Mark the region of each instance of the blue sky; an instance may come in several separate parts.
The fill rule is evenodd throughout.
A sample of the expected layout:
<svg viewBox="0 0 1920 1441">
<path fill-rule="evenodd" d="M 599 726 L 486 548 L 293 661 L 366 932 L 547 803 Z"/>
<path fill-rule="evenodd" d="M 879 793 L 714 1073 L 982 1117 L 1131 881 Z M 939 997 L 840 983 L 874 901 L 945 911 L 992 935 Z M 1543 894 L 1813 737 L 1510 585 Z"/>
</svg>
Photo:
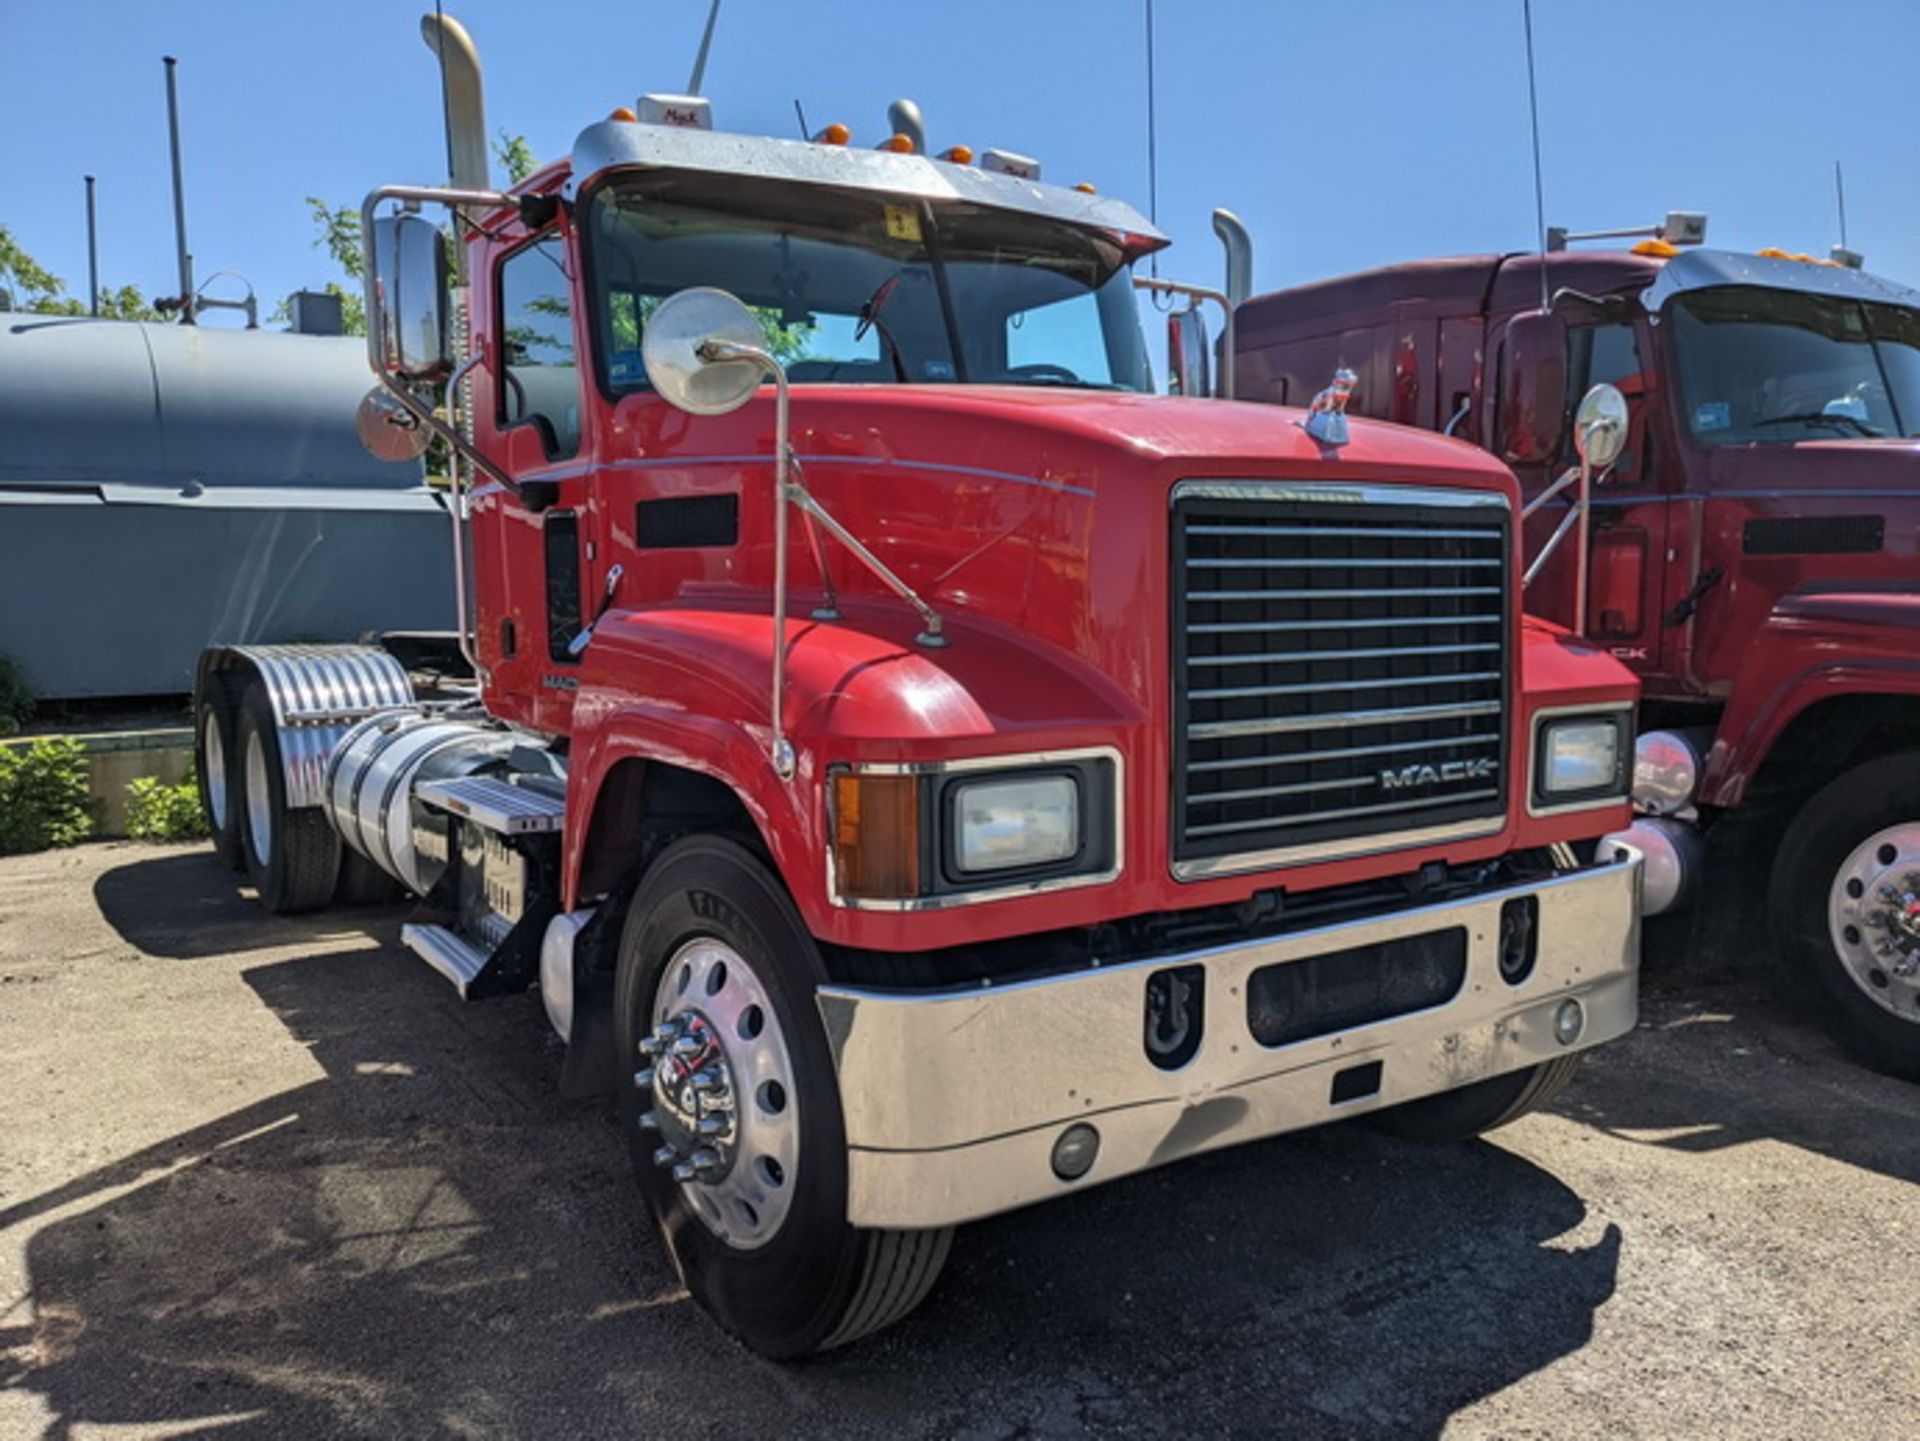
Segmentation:
<svg viewBox="0 0 1920 1441">
<path fill-rule="evenodd" d="M 374 184 L 444 178 L 435 63 L 416 33 L 421 4 L 394 0 L 9 3 L 0 12 L 0 216 L 39 260 L 85 293 L 83 173 L 100 177 L 102 278 L 164 294 L 174 283 L 161 54 L 180 56 L 190 233 L 199 275 L 232 268 L 252 278 L 264 303 L 333 275 L 313 236 L 303 196 L 355 202 Z M 1208 223 L 1214 205 L 1237 209 L 1255 233 L 1257 289 L 1422 255 L 1527 247 L 1535 241 L 1520 0 L 1327 4 L 1244 0 L 1158 0 L 1159 219 L 1176 243 L 1161 272 L 1217 285 L 1221 260 Z M 1845 161 L 1850 239 L 1876 272 L 1920 284 L 1920 131 L 1911 106 L 1920 41 L 1920 0 L 1858 0 L 1842 8 L 1761 0 L 1535 0 L 1549 222 L 1581 228 L 1648 223 L 1670 208 L 1707 210 L 1712 244 L 1824 251 L 1836 240 L 1832 164 Z M 1142 0 L 822 0 L 725 0 L 707 82 L 721 128 L 793 135 L 795 97 L 814 126 L 842 119 L 866 145 L 882 137 L 886 102 L 906 94 L 922 103 L 934 145 L 1001 146 L 1041 157 L 1051 181 L 1088 182 L 1147 208 Z M 524 133 L 542 158 L 565 151 L 580 127 L 641 92 L 684 86 L 707 0 L 448 0 L 481 46 L 492 127 Z"/>
</svg>

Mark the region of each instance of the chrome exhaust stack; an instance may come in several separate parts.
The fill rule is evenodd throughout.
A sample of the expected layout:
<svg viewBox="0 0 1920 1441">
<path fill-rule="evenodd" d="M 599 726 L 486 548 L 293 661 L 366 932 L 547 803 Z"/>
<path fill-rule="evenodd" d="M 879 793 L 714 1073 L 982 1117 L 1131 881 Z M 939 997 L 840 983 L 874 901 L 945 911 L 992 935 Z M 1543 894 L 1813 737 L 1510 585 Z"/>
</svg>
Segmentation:
<svg viewBox="0 0 1920 1441">
<path fill-rule="evenodd" d="M 462 190 L 483 191 L 491 188 L 489 156 L 482 76 L 476 48 L 466 29 L 454 17 L 438 13 L 421 16 L 422 38 L 439 59 L 443 80 L 451 187 Z"/>
</svg>

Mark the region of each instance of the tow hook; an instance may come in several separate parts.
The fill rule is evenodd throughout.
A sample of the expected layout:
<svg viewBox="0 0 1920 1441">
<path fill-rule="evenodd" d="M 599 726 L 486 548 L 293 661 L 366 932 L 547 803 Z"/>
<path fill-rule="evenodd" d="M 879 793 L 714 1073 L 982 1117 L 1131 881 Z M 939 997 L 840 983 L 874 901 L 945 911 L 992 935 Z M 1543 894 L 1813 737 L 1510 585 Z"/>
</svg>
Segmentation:
<svg viewBox="0 0 1920 1441">
<path fill-rule="evenodd" d="M 1147 977 L 1145 996 L 1145 1047 L 1149 1060 L 1159 1069 L 1174 1070 L 1188 1062 L 1199 1049 L 1204 1027 L 1204 968 L 1196 964 L 1157 970 Z"/>
</svg>

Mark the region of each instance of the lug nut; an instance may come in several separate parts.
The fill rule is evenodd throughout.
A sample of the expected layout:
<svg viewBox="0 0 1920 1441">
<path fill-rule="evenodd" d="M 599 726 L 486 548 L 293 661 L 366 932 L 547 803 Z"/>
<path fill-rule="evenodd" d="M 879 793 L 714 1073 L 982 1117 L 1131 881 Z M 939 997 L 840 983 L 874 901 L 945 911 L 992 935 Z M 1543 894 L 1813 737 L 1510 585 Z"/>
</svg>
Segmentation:
<svg viewBox="0 0 1920 1441">
<path fill-rule="evenodd" d="M 634 1086 L 641 1089 L 650 1089 L 654 1079 L 654 1074 L 651 1068 L 644 1068 L 635 1073 L 633 1077 Z"/>
<path fill-rule="evenodd" d="M 670 1145 L 663 1145 L 653 1153 L 653 1161 L 656 1166 L 666 1167 L 672 1165 L 679 1160 L 680 1154 L 676 1148 Z"/>
<path fill-rule="evenodd" d="M 696 1124 L 696 1133 L 703 1137 L 713 1137 L 722 1134 L 726 1128 L 726 1121 L 721 1116 L 703 1116 Z"/>
<path fill-rule="evenodd" d="M 688 1161 L 695 1173 L 701 1173 L 718 1168 L 721 1161 L 719 1154 L 712 1149 L 702 1147 L 694 1151 Z"/>
<path fill-rule="evenodd" d="M 700 1054 L 705 1048 L 703 1041 L 695 1036 L 682 1036 L 672 1041 L 670 1053 L 675 1057 L 689 1058 Z"/>
<path fill-rule="evenodd" d="M 638 1123 L 641 1129 L 651 1131 L 658 1131 L 660 1127 L 660 1120 L 658 1115 L 655 1111 L 649 1110 L 642 1113 L 639 1118 Z"/>
<path fill-rule="evenodd" d="M 712 1090 L 717 1087 L 719 1079 L 715 1072 L 708 1070 L 702 1070 L 692 1074 L 688 1079 L 688 1083 L 695 1092 L 703 1092 Z"/>
<path fill-rule="evenodd" d="M 671 1174 L 675 1181 L 685 1183 L 693 1181 L 697 1175 L 695 1169 L 690 1163 L 682 1162 L 673 1166 Z"/>
</svg>

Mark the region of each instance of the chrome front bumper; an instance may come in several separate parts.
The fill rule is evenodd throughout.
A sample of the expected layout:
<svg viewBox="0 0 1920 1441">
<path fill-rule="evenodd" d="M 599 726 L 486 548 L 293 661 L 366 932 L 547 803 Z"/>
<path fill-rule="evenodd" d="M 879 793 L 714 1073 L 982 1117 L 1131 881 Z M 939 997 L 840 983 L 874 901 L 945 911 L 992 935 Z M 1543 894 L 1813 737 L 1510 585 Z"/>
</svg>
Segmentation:
<svg viewBox="0 0 1920 1441">
<path fill-rule="evenodd" d="M 972 1220 L 1219 1147 L 1296 1130 L 1430 1095 L 1615 1039 L 1632 1029 L 1637 1015 L 1639 856 L 1629 852 L 1620 861 L 1536 883 L 1484 892 L 1469 900 L 1042 980 L 960 991 L 905 993 L 824 986 L 818 999 L 837 1066 L 849 1149 L 849 1221 L 864 1227 L 925 1228 Z M 1468 931 L 1466 978 L 1451 1001 L 1409 1014 L 1271 1049 L 1256 1042 L 1247 1028 L 1247 978 L 1260 967 L 1458 926 Z M 1162 1071 L 1143 1050 L 1146 978 L 1180 964 L 1205 967 L 1204 1038 L 1196 1055 L 1177 1071 Z M 1501 979 L 1496 956 L 1502 902 L 1529 893 L 1538 898 L 1538 960 L 1518 986 Z M 1069 1183 L 1055 1176 L 1050 1153 L 1063 1128 L 1078 1121 L 1098 1128 L 1100 1150 L 1089 1174 Z M 1377 1061 L 1379 1087 L 1358 1100 L 1333 1101 L 1334 1078 Z M 1555 1039 L 1555 1011 L 1568 997 L 1580 1000 L 1585 1025 L 1571 1046 Z"/>
</svg>

